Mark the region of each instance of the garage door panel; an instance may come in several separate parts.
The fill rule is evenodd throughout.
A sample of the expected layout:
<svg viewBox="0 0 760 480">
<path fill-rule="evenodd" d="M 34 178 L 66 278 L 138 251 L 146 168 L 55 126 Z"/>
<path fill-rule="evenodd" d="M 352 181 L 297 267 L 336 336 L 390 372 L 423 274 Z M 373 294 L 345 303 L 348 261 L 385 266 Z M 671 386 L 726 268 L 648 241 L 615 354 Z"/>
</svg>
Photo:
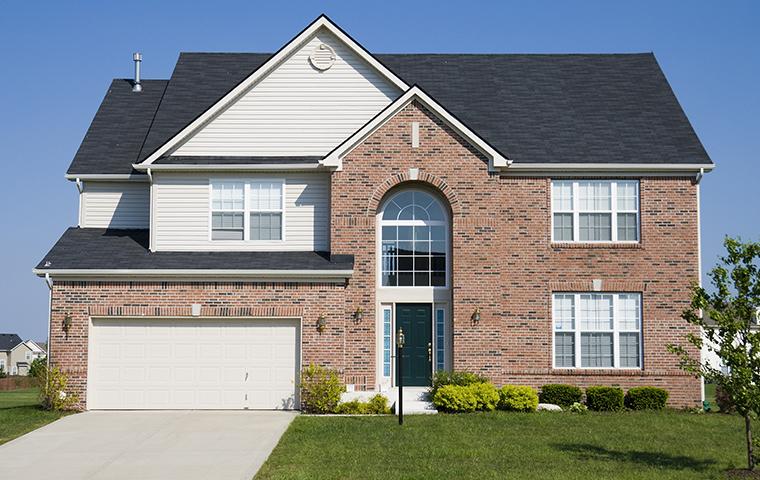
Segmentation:
<svg viewBox="0 0 760 480">
<path fill-rule="evenodd" d="M 294 320 L 251 320 L 197 319 L 177 320 L 141 319 L 94 319 L 91 334 L 91 362 L 88 381 L 88 407 L 94 409 L 268 409 L 297 407 L 295 385 L 298 360 L 298 322 Z"/>
</svg>

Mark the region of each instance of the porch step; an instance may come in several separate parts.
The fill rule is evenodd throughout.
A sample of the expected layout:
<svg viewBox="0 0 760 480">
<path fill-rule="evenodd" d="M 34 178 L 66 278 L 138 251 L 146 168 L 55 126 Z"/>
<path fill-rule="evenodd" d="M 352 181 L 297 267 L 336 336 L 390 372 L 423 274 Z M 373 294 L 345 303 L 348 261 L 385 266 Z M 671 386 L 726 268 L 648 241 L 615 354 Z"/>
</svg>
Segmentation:
<svg viewBox="0 0 760 480">
<path fill-rule="evenodd" d="M 424 387 L 404 387 L 403 396 L 403 410 L 404 414 L 434 414 L 438 413 L 430 399 L 428 388 Z M 392 404 L 394 412 L 397 412 L 398 394 L 398 389 L 394 388 L 389 392 L 389 399 Z"/>
</svg>

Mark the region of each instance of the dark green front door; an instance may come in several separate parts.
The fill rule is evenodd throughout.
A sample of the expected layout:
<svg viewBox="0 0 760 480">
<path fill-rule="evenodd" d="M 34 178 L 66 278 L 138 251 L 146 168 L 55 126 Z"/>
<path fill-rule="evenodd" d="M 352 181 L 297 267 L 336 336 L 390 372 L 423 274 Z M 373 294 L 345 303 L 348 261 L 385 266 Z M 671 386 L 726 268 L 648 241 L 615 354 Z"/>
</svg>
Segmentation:
<svg viewBox="0 0 760 480">
<path fill-rule="evenodd" d="M 428 304 L 396 304 L 396 330 L 403 329 L 405 340 L 403 351 L 403 386 L 429 386 L 431 381 L 432 365 L 432 306 Z"/>
</svg>

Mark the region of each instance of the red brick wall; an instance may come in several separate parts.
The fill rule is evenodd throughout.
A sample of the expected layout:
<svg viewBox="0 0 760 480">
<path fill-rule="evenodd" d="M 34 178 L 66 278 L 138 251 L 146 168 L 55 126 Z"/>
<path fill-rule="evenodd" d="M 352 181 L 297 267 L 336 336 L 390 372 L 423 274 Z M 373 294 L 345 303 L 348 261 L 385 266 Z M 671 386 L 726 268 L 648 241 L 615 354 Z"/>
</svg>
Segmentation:
<svg viewBox="0 0 760 480">
<path fill-rule="evenodd" d="M 202 316 L 218 317 L 237 316 L 302 317 L 302 362 L 305 366 L 313 362 L 340 369 L 346 364 L 344 344 L 346 326 L 341 313 L 345 289 L 343 284 L 238 283 L 234 282 L 183 283 L 171 282 L 62 282 L 54 283 L 50 348 L 51 360 L 68 374 L 70 390 L 79 395 L 79 409 L 86 406 L 86 390 L 89 320 L 91 316 L 191 316 L 191 304 L 202 304 Z M 316 328 L 317 318 L 325 314 L 327 322 L 325 332 L 319 333 Z M 72 324 L 67 336 L 63 330 L 63 320 L 66 315 L 72 316 Z"/>
<path fill-rule="evenodd" d="M 550 180 L 546 178 L 509 178 L 489 173 L 486 159 L 438 119 L 416 103 L 408 106 L 351 152 L 343 161 L 343 170 L 332 175 L 332 252 L 355 254 L 355 273 L 347 291 L 347 309 L 361 305 L 366 311 L 361 325 L 347 328 L 347 358 L 363 358 L 362 364 L 348 363 L 346 369 L 374 376 L 374 287 L 376 283 L 375 214 L 384 195 L 397 185 L 416 183 L 409 179 L 409 168 L 419 168 L 419 181 L 441 191 L 452 208 L 454 368 L 481 371 L 497 383 L 516 382 L 537 386 L 550 382 L 565 382 L 584 386 L 592 384 L 641 385 L 662 385 L 671 390 L 672 404 L 693 405 L 700 400 L 700 382 L 680 372 L 674 357 L 665 350 L 668 343 L 681 341 L 686 333 L 696 330 L 680 319 L 680 312 L 688 306 L 689 285 L 698 279 L 698 263 L 696 187 L 686 178 L 641 177 L 641 243 L 635 246 L 559 245 L 551 244 Z M 551 295 L 553 291 L 591 291 L 591 279 L 603 279 L 603 290 L 643 292 L 644 369 L 633 373 L 552 369 Z M 420 122 L 420 147 L 411 148 L 411 124 Z M 481 321 L 476 325 L 469 319 L 476 307 L 481 309 Z"/>
</svg>

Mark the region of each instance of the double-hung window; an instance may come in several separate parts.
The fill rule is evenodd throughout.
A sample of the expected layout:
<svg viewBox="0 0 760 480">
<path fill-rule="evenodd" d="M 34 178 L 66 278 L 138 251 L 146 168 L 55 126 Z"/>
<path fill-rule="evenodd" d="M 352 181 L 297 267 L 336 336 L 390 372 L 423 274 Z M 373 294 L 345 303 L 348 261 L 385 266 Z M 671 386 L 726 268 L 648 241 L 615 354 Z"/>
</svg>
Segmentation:
<svg viewBox="0 0 760 480">
<path fill-rule="evenodd" d="M 284 189 L 284 182 L 280 180 L 225 181 L 211 181 L 211 240 L 274 241 L 283 241 Z"/>
<path fill-rule="evenodd" d="M 558 293 L 553 295 L 554 355 L 554 368 L 641 368 L 641 296 L 637 293 Z"/>
<path fill-rule="evenodd" d="M 639 182 L 635 180 L 553 180 L 552 185 L 552 241 L 557 242 L 639 242 Z"/>
</svg>

